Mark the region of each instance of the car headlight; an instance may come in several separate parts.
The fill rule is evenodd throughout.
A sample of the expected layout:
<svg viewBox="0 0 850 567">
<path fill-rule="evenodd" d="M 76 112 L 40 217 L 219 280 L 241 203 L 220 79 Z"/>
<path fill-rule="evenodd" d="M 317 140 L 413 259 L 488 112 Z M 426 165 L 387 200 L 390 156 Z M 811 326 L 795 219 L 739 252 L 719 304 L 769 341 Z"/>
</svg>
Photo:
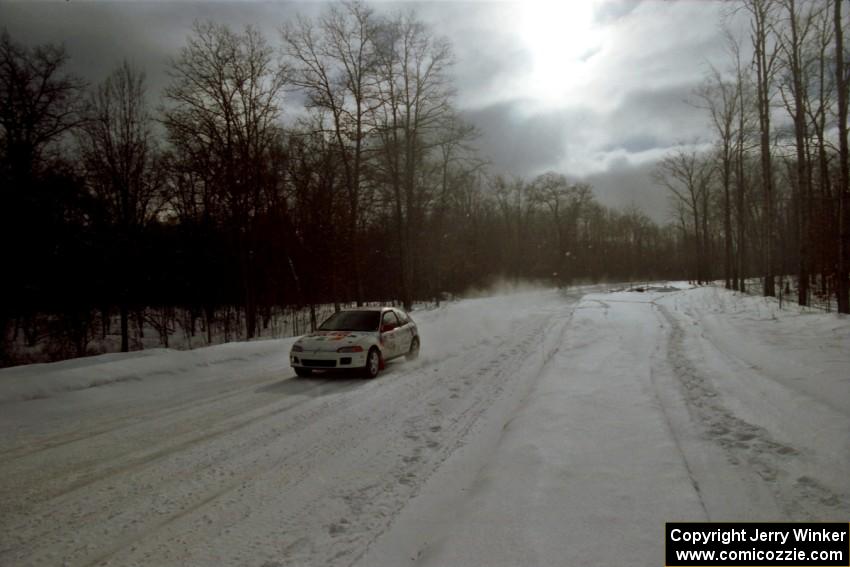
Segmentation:
<svg viewBox="0 0 850 567">
<path fill-rule="evenodd" d="M 338 354 L 339 353 L 353 353 L 362 352 L 364 349 L 360 346 L 349 346 L 345 347 L 341 347 L 337 349 Z"/>
<path fill-rule="evenodd" d="M 297 344 L 292 346 L 292 351 L 295 352 L 303 352 L 303 347 Z"/>
</svg>

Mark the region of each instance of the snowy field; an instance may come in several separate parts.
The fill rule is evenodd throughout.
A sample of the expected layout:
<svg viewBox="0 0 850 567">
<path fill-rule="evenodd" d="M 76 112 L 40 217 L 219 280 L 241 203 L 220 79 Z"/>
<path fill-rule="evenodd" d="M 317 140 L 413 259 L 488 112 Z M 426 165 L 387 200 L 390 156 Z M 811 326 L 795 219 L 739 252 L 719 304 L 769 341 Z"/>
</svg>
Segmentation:
<svg viewBox="0 0 850 567">
<path fill-rule="evenodd" d="M 342 375 L 295 378 L 287 362 L 292 339 L 233 343 L 189 351 L 153 350 L 0 370 L 0 565 L 166 565 L 339 566 L 662 565 L 664 521 L 820 520 L 847 521 L 850 507 L 850 318 L 778 307 L 776 301 L 678 284 L 631 292 L 600 287 L 533 292 L 461 301 L 414 315 L 423 336 L 422 355 L 416 363 L 394 362 L 374 381 Z"/>
</svg>

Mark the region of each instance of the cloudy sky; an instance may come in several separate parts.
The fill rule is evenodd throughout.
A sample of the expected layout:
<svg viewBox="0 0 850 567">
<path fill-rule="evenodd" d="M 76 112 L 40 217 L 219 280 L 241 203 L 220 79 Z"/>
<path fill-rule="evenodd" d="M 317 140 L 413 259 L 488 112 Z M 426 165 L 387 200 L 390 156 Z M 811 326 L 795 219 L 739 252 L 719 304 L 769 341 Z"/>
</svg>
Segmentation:
<svg viewBox="0 0 850 567">
<path fill-rule="evenodd" d="M 660 222 L 669 218 L 665 191 L 653 185 L 649 174 L 655 162 L 677 144 L 704 144 L 710 137 L 706 115 L 694 106 L 693 92 L 712 64 L 722 68 L 729 64 L 720 25 L 728 4 L 707 1 L 615 0 L 522 1 L 518 2 L 412 2 L 421 17 L 453 42 L 456 59 L 454 70 L 459 109 L 482 133 L 477 145 L 498 171 L 527 178 L 551 169 L 592 183 L 601 202 L 618 207 L 636 205 Z M 181 47 L 194 19 L 209 19 L 240 27 L 252 23 L 277 42 L 277 27 L 296 13 L 316 14 L 323 6 L 317 2 L 33 2 L 0 2 L 0 23 L 15 40 L 30 44 L 63 41 L 71 55 L 71 71 L 96 83 L 124 58 L 146 69 L 153 95 L 166 83 L 168 59 Z M 380 10 L 391 10 L 399 5 L 383 1 L 374 5 Z"/>
</svg>

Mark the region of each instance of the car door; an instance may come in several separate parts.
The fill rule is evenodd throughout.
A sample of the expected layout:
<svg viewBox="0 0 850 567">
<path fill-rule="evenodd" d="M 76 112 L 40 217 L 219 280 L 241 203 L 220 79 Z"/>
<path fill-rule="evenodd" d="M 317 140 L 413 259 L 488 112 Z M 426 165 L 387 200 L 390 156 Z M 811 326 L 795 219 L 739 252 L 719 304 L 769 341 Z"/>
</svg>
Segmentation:
<svg viewBox="0 0 850 567">
<path fill-rule="evenodd" d="M 409 353 L 412 340 L 415 334 L 413 326 L 408 316 L 402 311 L 398 310 L 394 310 L 399 322 L 398 338 L 397 341 L 399 345 L 399 355 Z"/>
<path fill-rule="evenodd" d="M 384 355 L 385 359 L 393 358 L 400 353 L 399 338 L 399 322 L 393 311 L 385 311 L 382 317 L 381 326 L 381 340 L 384 347 Z"/>
</svg>

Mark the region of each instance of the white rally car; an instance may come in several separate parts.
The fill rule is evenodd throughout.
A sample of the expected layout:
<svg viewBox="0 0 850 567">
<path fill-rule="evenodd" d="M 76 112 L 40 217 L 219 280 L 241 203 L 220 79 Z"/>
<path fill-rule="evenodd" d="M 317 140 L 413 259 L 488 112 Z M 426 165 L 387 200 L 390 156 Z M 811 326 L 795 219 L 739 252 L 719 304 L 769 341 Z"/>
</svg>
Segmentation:
<svg viewBox="0 0 850 567">
<path fill-rule="evenodd" d="M 415 359 L 419 355 L 420 339 L 417 326 L 404 311 L 391 307 L 364 307 L 336 312 L 321 324 L 317 330 L 300 338 L 293 344 L 290 356 L 290 363 L 298 376 L 310 376 L 313 370 L 346 369 L 355 369 L 364 373 L 367 377 L 375 378 L 388 360 L 405 355 L 409 361 Z"/>
</svg>

